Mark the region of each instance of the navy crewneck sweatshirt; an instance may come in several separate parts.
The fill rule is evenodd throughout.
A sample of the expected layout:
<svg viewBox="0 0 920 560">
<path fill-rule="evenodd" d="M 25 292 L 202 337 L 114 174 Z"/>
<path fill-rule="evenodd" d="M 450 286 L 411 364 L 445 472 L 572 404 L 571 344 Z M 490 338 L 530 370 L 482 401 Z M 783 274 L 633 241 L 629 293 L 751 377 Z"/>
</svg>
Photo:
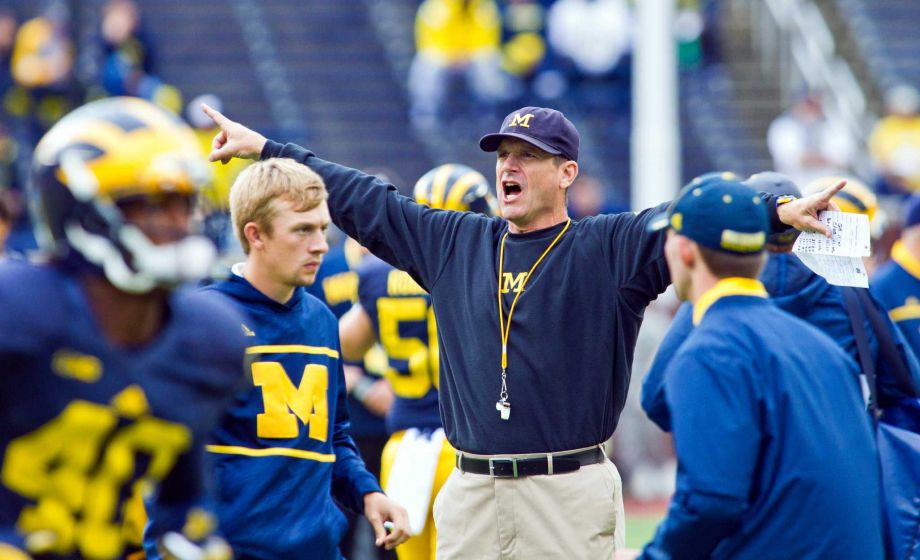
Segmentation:
<svg viewBox="0 0 920 560">
<path fill-rule="evenodd" d="M 441 412 L 448 440 L 459 450 L 482 454 L 558 452 L 600 444 L 612 435 L 625 401 L 636 338 L 645 307 L 671 283 L 663 252 L 664 232 L 648 232 L 648 223 L 666 204 L 642 212 L 596 216 L 574 221 L 529 279 L 512 316 L 508 348 L 507 383 L 512 410 L 509 420 L 502 420 L 496 408 L 501 386 L 501 341 L 497 298 L 500 243 L 509 223 L 499 217 L 489 218 L 479 214 L 439 210 L 420 205 L 377 178 L 319 158 L 299 146 L 268 141 L 260 156 L 291 158 L 310 167 L 324 179 L 329 193 L 328 203 L 334 223 L 382 259 L 407 272 L 431 294 L 438 326 Z M 525 234 L 509 234 L 505 242 L 504 287 L 505 318 L 521 275 L 526 273 L 565 225 L 561 224 Z M 771 210 L 771 220 L 777 225 L 774 196 L 762 195 Z"/>
</svg>

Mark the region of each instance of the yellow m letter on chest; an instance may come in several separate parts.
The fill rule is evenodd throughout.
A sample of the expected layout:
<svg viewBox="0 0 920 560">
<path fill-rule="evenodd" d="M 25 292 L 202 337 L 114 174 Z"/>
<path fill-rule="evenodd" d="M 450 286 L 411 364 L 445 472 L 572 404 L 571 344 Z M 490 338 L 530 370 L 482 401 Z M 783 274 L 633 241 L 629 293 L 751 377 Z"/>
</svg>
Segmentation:
<svg viewBox="0 0 920 560">
<path fill-rule="evenodd" d="M 528 274 L 529 273 L 523 272 L 516 274 L 508 272 L 503 273 L 502 293 L 517 293 L 522 291 Z"/>
<path fill-rule="evenodd" d="M 275 362 L 256 362 L 252 364 L 253 383 L 262 389 L 264 412 L 257 415 L 257 434 L 260 438 L 283 439 L 295 438 L 299 434 L 300 422 L 309 427 L 309 437 L 324 442 L 328 440 L 328 404 L 327 400 L 328 370 L 324 365 L 310 364 L 305 366 L 299 386 L 295 387 L 281 363 Z"/>
</svg>

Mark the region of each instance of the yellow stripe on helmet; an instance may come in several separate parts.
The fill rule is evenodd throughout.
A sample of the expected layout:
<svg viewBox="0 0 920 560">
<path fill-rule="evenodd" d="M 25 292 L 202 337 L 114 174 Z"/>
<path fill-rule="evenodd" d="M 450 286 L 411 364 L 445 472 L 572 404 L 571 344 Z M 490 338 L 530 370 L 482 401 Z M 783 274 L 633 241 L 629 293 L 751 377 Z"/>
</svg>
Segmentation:
<svg viewBox="0 0 920 560">
<path fill-rule="evenodd" d="M 442 208 L 445 194 L 454 166 L 449 164 L 441 167 L 436 174 L 432 181 L 430 191 L 430 205 L 435 208 Z"/>
<path fill-rule="evenodd" d="M 445 209 L 463 211 L 468 211 L 469 207 L 464 198 L 471 186 L 475 184 L 482 175 L 475 171 L 470 171 L 458 178 L 451 186 L 446 200 L 443 207 Z"/>
</svg>

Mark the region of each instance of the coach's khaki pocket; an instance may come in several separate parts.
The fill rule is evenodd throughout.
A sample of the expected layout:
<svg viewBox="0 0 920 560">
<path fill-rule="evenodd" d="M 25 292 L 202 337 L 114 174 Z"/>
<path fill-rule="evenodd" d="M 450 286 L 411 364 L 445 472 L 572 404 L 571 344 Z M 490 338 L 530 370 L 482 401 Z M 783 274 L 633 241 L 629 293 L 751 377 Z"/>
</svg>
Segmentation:
<svg viewBox="0 0 920 560">
<path fill-rule="evenodd" d="M 608 459 L 604 464 L 610 483 L 609 490 L 614 510 L 615 521 L 614 534 L 615 545 L 617 549 L 625 548 L 625 513 L 623 501 L 623 490 L 621 477 L 614 463 Z"/>
<path fill-rule="evenodd" d="M 460 473 L 455 468 L 444 483 L 435 497 L 432 507 L 432 517 L 434 521 L 436 529 L 440 532 L 441 524 L 441 515 L 443 508 L 442 504 L 443 504 L 454 482 L 455 477 Z"/>
</svg>

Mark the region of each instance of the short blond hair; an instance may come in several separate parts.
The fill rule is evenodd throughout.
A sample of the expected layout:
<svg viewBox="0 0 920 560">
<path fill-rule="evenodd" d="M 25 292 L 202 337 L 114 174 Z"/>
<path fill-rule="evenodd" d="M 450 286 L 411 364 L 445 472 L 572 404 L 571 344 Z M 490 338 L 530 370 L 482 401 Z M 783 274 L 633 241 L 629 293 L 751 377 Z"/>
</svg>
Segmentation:
<svg viewBox="0 0 920 560">
<path fill-rule="evenodd" d="M 266 234 L 271 235 L 273 220 L 280 210 L 276 201 L 284 200 L 292 203 L 296 211 L 305 212 L 314 209 L 326 200 L 328 196 L 322 177 L 306 166 L 287 158 L 271 158 L 251 164 L 238 176 L 231 188 L 229 196 L 231 216 L 234 229 L 245 254 L 249 255 L 250 247 L 244 232 L 245 225 L 253 221 Z"/>
</svg>

